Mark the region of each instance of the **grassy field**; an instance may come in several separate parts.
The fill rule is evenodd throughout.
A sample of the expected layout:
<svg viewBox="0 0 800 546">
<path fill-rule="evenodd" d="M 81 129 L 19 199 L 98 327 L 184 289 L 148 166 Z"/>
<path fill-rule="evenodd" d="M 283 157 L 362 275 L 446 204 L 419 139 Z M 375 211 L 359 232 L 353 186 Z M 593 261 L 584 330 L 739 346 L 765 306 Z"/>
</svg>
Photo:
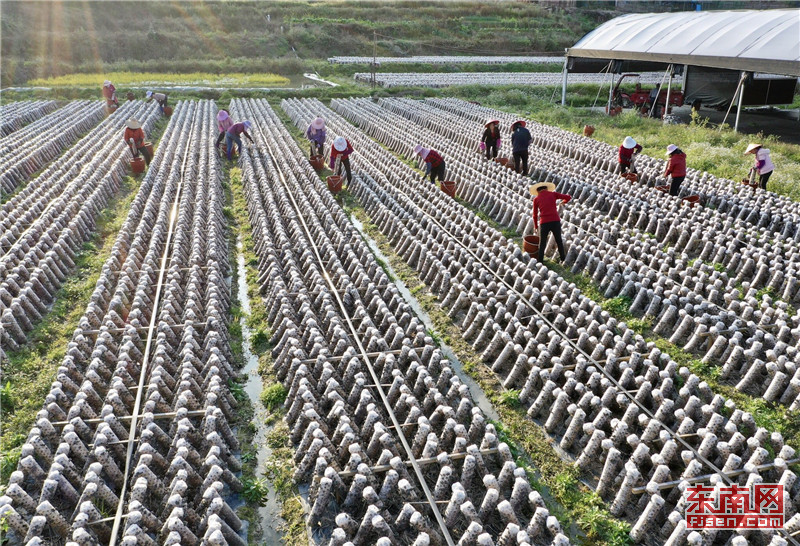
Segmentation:
<svg viewBox="0 0 800 546">
<path fill-rule="evenodd" d="M 144 71 L 174 73 L 199 72 L 223 73 L 240 72 L 270 72 L 286 75 L 299 73 L 334 55 L 372 55 L 376 37 L 378 55 L 461 54 L 512 55 L 559 54 L 592 28 L 616 15 L 605 2 L 584 2 L 588 7 L 569 11 L 529 2 L 413 2 L 309 0 L 264 2 L 100 2 L 1 2 L 0 7 L 0 29 L 2 33 L 2 85 L 19 85 L 34 79 L 78 73 L 98 73 L 110 71 Z"/>
</svg>

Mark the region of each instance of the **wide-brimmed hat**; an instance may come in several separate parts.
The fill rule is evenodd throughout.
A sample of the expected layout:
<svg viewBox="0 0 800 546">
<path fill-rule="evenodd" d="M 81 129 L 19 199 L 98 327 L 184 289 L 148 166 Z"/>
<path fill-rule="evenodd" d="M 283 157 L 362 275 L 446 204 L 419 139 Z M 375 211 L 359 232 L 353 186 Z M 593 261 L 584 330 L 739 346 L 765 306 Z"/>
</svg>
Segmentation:
<svg viewBox="0 0 800 546">
<path fill-rule="evenodd" d="M 637 143 L 632 137 L 628 136 L 626 136 L 622 144 L 623 147 L 627 149 L 631 149 L 635 147 Z"/>
<path fill-rule="evenodd" d="M 522 127 L 526 127 L 526 122 L 523 120 L 518 120 L 511 124 L 511 131 L 513 131 L 516 127 L 520 126 Z"/>
<path fill-rule="evenodd" d="M 346 139 L 342 136 L 339 136 L 334 139 L 333 144 L 334 149 L 335 149 L 340 152 L 344 152 L 347 148 L 347 143 Z"/>
<path fill-rule="evenodd" d="M 744 153 L 747 154 L 751 153 L 762 146 L 760 143 L 752 143 L 751 142 Z"/>
<path fill-rule="evenodd" d="M 220 121 L 224 121 L 230 117 L 228 113 L 224 110 L 220 110 L 217 115 L 217 119 Z"/>
<path fill-rule="evenodd" d="M 139 129 L 142 127 L 140 122 L 136 119 L 135 118 L 131 118 L 127 120 L 126 125 L 129 129 L 136 130 L 134 129 Z"/>
<path fill-rule="evenodd" d="M 677 145 L 673 144 L 671 144 L 667 146 L 666 156 L 671 154 L 679 149 Z"/>
<path fill-rule="evenodd" d="M 243 123 L 244 128 L 247 129 L 251 128 L 252 126 L 252 122 L 248 120 L 244 120 Z"/>
<path fill-rule="evenodd" d="M 424 159 L 426 158 L 430 151 L 430 149 L 428 149 L 419 144 L 414 147 L 414 153 L 419 155 Z"/>
<path fill-rule="evenodd" d="M 318 129 L 318 130 L 324 128 L 325 124 L 325 120 L 321 117 L 317 117 L 311 124 L 313 128 Z"/>
<path fill-rule="evenodd" d="M 489 120 L 485 123 L 485 127 L 487 127 L 492 124 L 498 124 L 500 123 L 498 119 L 497 121 L 496 119 L 494 120 Z"/>
<path fill-rule="evenodd" d="M 538 182 L 528 187 L 529 191 L 535 198 L 538 194 L 542 190 L 555 191 L 556 187 L 554 183 L 550 182 Z"/>
<path fill-rule="evenodd" d="M 105 80 L 103 84 L 104 87 L 107 87 L 111 85 L 111 82 L 109 80 Z"/>
<path fill-rule="evenodd" d="M 153 92 L 150 90 L 149 89 L 146 93 L 146 97 L 149 98 L 152 96 Z"/>
</svg>

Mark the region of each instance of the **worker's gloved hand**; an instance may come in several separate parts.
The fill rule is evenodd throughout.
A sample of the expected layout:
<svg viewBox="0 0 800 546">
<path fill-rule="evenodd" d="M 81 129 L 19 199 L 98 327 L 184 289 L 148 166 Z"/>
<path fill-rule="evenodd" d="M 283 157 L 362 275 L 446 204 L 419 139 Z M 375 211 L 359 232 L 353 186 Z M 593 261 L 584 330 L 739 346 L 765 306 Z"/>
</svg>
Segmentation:
<svg viewBox="0 0 800 546">
<path fill-rule="evenodd" d="M 335 160 L 333 159 L 332 158 L 329 162 L 329 166 L 331 170 L 333 170 L 335 165 Z"/>
<path fill-rule="evenodd" d="M 485 143 L 482 140 L 479 145 L 479 147 L 481 151 L 485 151 L 486 147 Z"/>
</svg>

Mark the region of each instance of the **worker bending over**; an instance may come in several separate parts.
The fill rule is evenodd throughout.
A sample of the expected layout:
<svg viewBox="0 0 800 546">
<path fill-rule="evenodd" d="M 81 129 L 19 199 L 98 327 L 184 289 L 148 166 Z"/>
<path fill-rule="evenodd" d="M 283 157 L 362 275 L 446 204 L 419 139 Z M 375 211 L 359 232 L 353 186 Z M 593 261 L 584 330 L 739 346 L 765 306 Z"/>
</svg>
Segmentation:
<svg viewBox="0 0 800 546">
<path fill-rule="evenodd" d="M 618 160 L 620 167 L 620 174 L 625 174 L 629 169 L 631 173 L 636 173 L 636 169 L 633 165 L 633 160 L 634 156 L 642 151 L 642 146 L 637 143 L 632 137 L 626 136 L 622 144 L 619 148 L 618 156 Z"/>
<path fill-rule="evenodd" d="M 247 129 L 251 128 L 252 124 L 248 119 L 232 125 L 226 132 L 227 157 L 229 161 L 232 160 L 232 154 L 234 142 L 238 147 L 238 152 L 241 156 L 242 145 L 242 141 L 239 135 L 243 134 L 252 143 L 254 142 L 250 135 L 247 133 Z"/>
<path fill-rule="evenodd" d="M 528 171 L 529 146 L 532 140 L 532 136 L 527 128 L 525 120 L 518 120 L 511 125 L 512 136 L 511 137 L 513 158 L 515 171 L 527 177 Z M 520 172 L 520 163 L 522 163 L 522 169 Z"/>
<path fill-rule="evenodd" d="M 533 207 L 533 215 L 534 225 L 538 226 L 540 239 L 538 255 L 538 261 L 543 263 L 549 235 L 551 232 L 555 239 L 561 261 L 565 261 L 566 255 L 562 238 L 561 222 L 558 210 L 558 206 L 572 200 L 570 195 L 555 192 L 555 184 L 548 182 L 540 182 L 529 187 L 530 193 L 534 196 Z"/>
<path fill-rule="evenodd" d="M 162 114 L 164 114 L 167 103 L 168 98 L 167 94 L 159 92 L 154 92 L 149 89 L 146 93 L 147 101 L 148 103 L 154 100 L 159 104 Z"/>
<path fill-rule="evenodd" d="M 148 166 L 152 159 L 152 156 L 145 144 L 145 134 L 139 121 L 134 118 L 130 118 L 126 123 L 126 128 L 124 132 L 124 140 L 129 146 L 134 157 L 138 157 L 140 153 L 144 156 L 145 161 Z"/>
<path fill-rule="evenodd" d="M 311 142 L 312 148 L 312 155 L 323 155 L 324 151 L 324 146 L 326 138 L 326 130 L 325 121 L 322 117 L 318 117 L 310 123 L 305 134 L 306 138 Z"/>
<path fill-rule="evenodd" d="M 435 184 L 438 176 L 439 181 L 444 181 L 446 168 L 444 160 L 440 154 L 434 150 L 425 148 L 420 145 L 416 145 L 413 151 L 422 158 L 426 165 L 426 176 L 430 174 L 431 183 Z"/>
<path fill-rule="evenodd" d="M 351 167 L 349 157 L 354 151 L 350 142 L 344 136 L 339 136 L 334 139 L 331 149 L 329 164 L 335 175 L 340 175 L 342 166 L 344 167 L 348 184 L 350 184 L 352 177 Z"/>
</svg>

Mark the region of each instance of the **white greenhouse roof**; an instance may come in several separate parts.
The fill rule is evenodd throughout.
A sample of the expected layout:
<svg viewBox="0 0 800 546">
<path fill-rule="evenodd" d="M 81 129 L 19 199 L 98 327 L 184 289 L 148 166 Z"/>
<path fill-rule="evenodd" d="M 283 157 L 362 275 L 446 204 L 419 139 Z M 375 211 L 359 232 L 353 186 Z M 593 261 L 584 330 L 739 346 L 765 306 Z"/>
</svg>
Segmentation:
<svg viewBox="0 0 800 546">
<path fill-rule="evenodd" d="M 720 68 L 796 76 L 800 77 L 800 9 L 782 9 L 778 10 L 759 10 L 684 12 L 652 14 L 630 14 L 612 19 L 588 34 L 567 51 L 568 57 L 648 61 Z"/>
</svg>

